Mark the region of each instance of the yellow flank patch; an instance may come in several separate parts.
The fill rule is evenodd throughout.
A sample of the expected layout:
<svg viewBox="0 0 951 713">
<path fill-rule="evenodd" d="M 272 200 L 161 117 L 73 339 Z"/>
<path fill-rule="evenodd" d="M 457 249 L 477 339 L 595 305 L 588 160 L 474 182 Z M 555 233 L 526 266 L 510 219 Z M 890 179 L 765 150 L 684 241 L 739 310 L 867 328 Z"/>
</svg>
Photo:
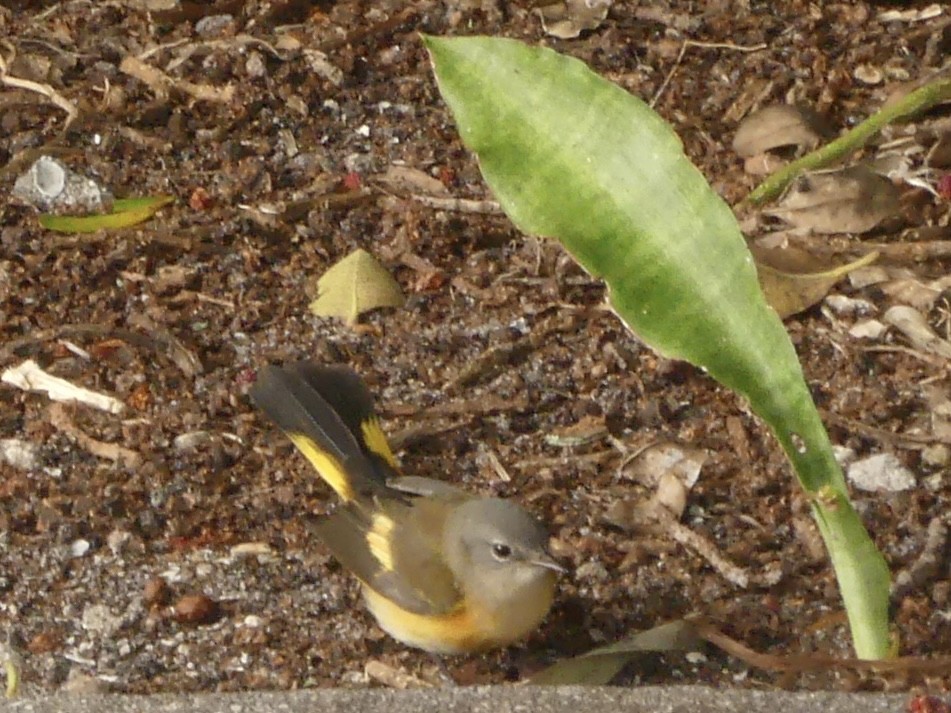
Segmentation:
<svg viewBox="0 0 951 713">
<path fill-rule="evenodd" d="M 418 614 L 404 609 L 371 588 L 364 585 L 364 597 L 368 607 L 382 629 L 401 642 L 433 653 L 452 654 L 467 653 L 489 647 L 499 642 L 508 643 L 510 637 L 497 630 L 497 624 L 489 614 L 461 605 L 446 614 L 436 615 Z"/>
<path fill-rule="evenodd" d="M 381 513 L 375 513 L 372 517 L 370 529 L 366 532 L 366 542 L 372 554 L 382 567 L 388 571 L 394 571 L 394 563 L 392 545 L 392 538 L 395 525 L 392 519 Z"/>
<path fill-rule="evenodd" d="M 391 466 L 395 469 L 399 468 L 397 462 L 388 444 L 387 439 L 380 426 L 378 419 L 374 415 L 361 423 L 361 428 L 364 441 L 367 447 L 374 453 L 380 456 Z"/>
<path fill-rule="evenodd" d="M 321 448 L 311 439 L 300 433 L 287 433 L 288 437 L 313 466 L 324 481 L 345 501 L 353 500 L 354 495 L 350 480 L 338 460 Z"/>
</svg>

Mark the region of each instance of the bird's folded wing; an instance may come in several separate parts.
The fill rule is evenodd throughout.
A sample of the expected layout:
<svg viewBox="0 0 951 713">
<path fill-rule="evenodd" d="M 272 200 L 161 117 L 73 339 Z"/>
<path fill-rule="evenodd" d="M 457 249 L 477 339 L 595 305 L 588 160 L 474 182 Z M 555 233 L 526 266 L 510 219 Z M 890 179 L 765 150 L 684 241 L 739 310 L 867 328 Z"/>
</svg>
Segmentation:
<svg viewBox="0 0 951 713">
<path fill-rule="evenodd" d="M 427 615 L 449 614 L 458 604 L 461 596 L 452 573 L 442 557 L 443 504 L 418 500 L 408 503 L 395 501 L 382 503 L 373 512 L 356 505 L 342 508 L 316 526 L 317 533 L 344 567 L 351 571 L 367 586 L 409 611 Z"/>
</svg>

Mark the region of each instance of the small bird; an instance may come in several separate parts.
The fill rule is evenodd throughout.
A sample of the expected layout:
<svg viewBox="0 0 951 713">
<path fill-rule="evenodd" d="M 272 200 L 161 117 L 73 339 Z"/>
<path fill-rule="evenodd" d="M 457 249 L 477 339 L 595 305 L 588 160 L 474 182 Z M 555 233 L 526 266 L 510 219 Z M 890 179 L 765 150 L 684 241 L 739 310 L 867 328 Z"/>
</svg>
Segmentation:
<svg viewBox="0 0 951 713">
<path fill-rule="evenodd" d="M 362 582 L 365 603 L 382 629 L 402 643 L 439 655 L 476 652 L 513 643 L 535 629 L 551 608 L 558 573 L 565 571 L 546 551 L 546 530 L 522 508 L 509 500 L 475 496 L 447 483 L 423 477 L 402 476 L 375 413 L 371 394 L 355 371 L 340 365 L 322 366 L 306 361 L 262 368 L 249 393 L 254 403 L 275 422 L 343 501 L 339 509 L 319 522 L 316 532 L 338 560 Z"/>
</svg>

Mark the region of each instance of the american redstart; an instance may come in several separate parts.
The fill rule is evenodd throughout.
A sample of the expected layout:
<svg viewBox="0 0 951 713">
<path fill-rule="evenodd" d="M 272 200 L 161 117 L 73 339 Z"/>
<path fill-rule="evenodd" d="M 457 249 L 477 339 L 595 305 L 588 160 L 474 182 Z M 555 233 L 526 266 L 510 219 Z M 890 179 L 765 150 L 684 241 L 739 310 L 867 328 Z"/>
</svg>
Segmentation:
<svg viewBox="0 0 951 713">
<path fill-rule="evenodd" d="M 261 370 L 249 393 L 254 402 L 278 425 L 344 502 L 317 525 L 317 533 L 337 559 L 362 582 L 365 602 L 382 629 L 401 642 L 434 653 L 467 653 L 512 643 L 535 629 L 551 608 L 557 573 L 564 571 L 546 551 L 546 534 L 541 525 L 519 506 L 507 500 L 474 496 L 445 482 L 421 477 L 402 477 L 374 410 L 371 394 L 358 375 L 347 367 L 298 362 L 281 367 L 269 366 Z"/>
</svg>

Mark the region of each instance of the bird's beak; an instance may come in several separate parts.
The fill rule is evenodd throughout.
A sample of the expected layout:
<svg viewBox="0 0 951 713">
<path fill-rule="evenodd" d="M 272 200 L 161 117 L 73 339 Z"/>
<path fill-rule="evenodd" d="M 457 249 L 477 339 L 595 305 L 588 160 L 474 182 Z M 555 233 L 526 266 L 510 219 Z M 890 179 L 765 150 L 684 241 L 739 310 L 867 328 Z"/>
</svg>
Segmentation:
<svg viewBox="0 0 951 713">
<path fill-rule="evenodd" d="M 567 570 L 557 562 L 546 552 L 534 553 L 533 556 L 528 559 L 528 563 L 539 567 L 544 568 L 563 574 L 567 573 Z"/>
</svg>

